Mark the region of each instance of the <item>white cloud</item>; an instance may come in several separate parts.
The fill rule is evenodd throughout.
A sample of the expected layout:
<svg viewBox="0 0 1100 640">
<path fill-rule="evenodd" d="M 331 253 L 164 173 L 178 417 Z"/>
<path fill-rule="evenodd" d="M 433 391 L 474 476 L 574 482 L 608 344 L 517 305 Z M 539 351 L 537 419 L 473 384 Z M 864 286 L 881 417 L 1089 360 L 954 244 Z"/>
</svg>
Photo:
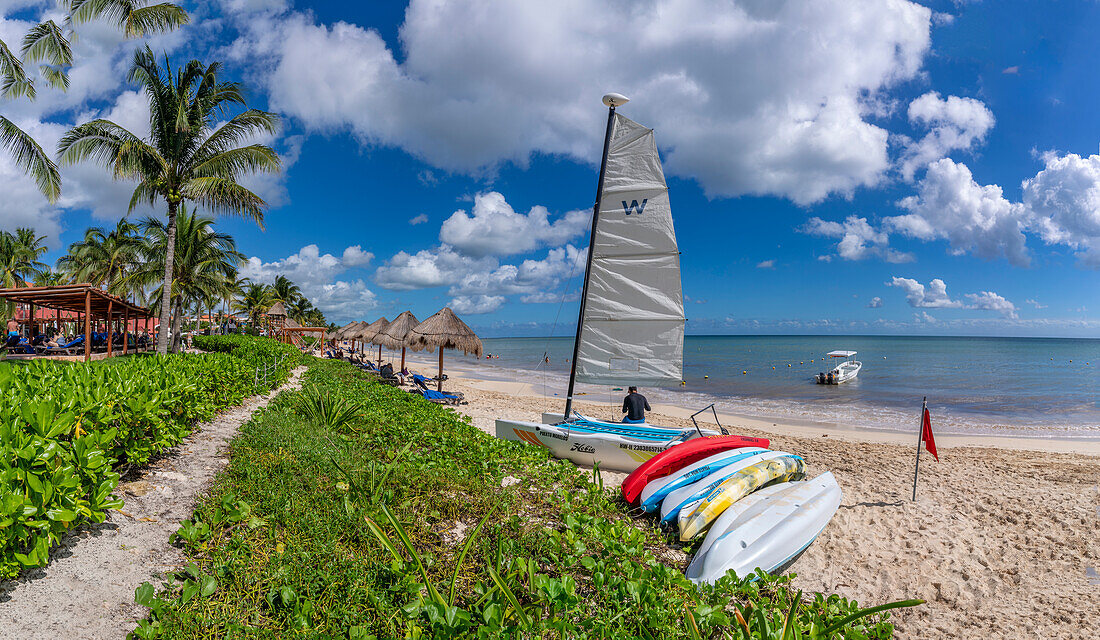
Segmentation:
<svg viewBox="0 0 1100 640">
<path fill-rule="evenodd" d="M 914 314 L 914 321 L 919 324 L 927 323 L 928 324 L 934 324 L 938 322 L 938 320 L 923 310 L 922 312 Z"/>
<path fill-rule="evenodd" d="M 1032 305 L 1035 309 L 1039 310 L 1047 308 L 1048 305 L 1044 305 L 1035 299 L 1026 299 L 1025 302 L 1030 305 Z"/>
<path fill-rule="evenodd" d="M 913 125 L 928 129 L 928 133 L 921 139 L 907 144 L 899 163 L 902 176 L 907 180 L 912 180 L 916 172 L 924 168 L 931 162 L 939 159 L 956 150 L 968 150 L 984 140 L 985 135 L 992 127 L 995 121 L 992 112 L 979 100 L 954 96 L 942 99 L 937 92 L 929 92 L 910 102 L 908 110 L 908 119 Z"/>
<path fill-rule="evenodd" d="M 891 263 L 904 263 L 911 262 L 916 259 L 911 253 L 901 252 L 889 247 L 889 234 L 881 229 L 875 229 L 865 218 L 851 215 L 843 222 L 827 221 L 817 217 L 811 218 L 800 230 L 807 234 L 840 239 L 836 246 L 837 256 L 847 260 L 860 260 L 871 257 L 879 258 Z M 827 261 L 829 256 L 818 257 Z"/>
<path fill-rule="evenodd" d="M 420 214 L 409 219 L 409 225 L 417 225 L 425 223 L 428 221 L 428 216 L 425 214 Z"/>
<path fill-rule="evenodd" d="M 946 283 L 940 279 L 933 279 L 927 287 L 914 279 L 895 277 L 886 285 L 900 288 L 905 292 L 907 301 L 910 306 L 918 308 L 960 308 L 964 305 L 958 301 L 950 299 L 946 292 Z"/>
<path fill-rule="evenodd" d="M 1082 265 L 1093 268 L 1100 268 L 1100 154 L 1083 157 L 1073 153 L 1061 156 L 1049 152 L 1043 156 L 1045 167 L 1032 178 L 1023 181 L 1023 202 L 1033 217 L 1033 223 L 1041 238 L 1048 244 L 1063 244 L 1080 251 L 1077 255 Z"/>
<path fill-rule="evenodd" d="M 452 298 L 449 305 L 456 313 L 467 314 L 484 314 L 493 312 L 500 308 L 505 302 L 505 298 L 501 296 L 474 295 L 476 296 L 459 296 Z"/>
<path fill-rule="evenodd" d="M 775 265 L 775 259 L 770 259 L 766 260 L 757 263 L 756 268 L 759 269 L 774 269 Z"/>
<path fill-rule="evenodd" d="M 490 271 L 497 267 L 497 261 L 491 257 L 476 259 L 461 254 L 448 245 L 444 244 L 434 248 L 421 250 L 413 254 L 402 251 L 397 253 L 376 270 L 374 278 L 376 283 L 385 288 L 393 290 L 410 290 L 451 285 L 467 274 L 480 271 Z"/>
<path fill-rule="evenodd" d="M 998 312 L 1006 317 L 1013 318 L 1017 316 L 1017 310 L 1014 304 L 1003 297 L 993 292 L 987 291 L 974 294 L 965 294 L 964 297 L 967 301 L 967 308 L 982 310 L 989 310 Z"/>
<path fill-rule="evenodd" d="M 710 0 L 654 0 L 643 3 L 607 3 L 588 0 L 543 3 L 483 2 L 472 0 L 412 0 L 399 33 L 403 50 L 397 56 L 376 31 L 346 23 L 316 24 L 312 15 L 295 12 L 240 21 L 246 33 L 229 49 L 232 56 L 257 60 L 274 109 L 290 115 L 311 130 L 350 131 L 365 144 L 399 147 L 445 170 L 476 174 L 510 161 L 523 165 L 534 153 L 559 154 L 594 163 L 599 152 L 603 113 L 598 101 L 602 89 L 616 89 L 634 97 L 627 114 L 658 131 L 669 173 L 696 178 L 709 195 L 776 194 L 804 204 L 880 182 L 889 165 L 887 131 L 867 120 L 892 87 L 917 76 L 930 46 L 931 10 L 907 0 L 733 3 Z"/>
<path fill-rule="evenodd" d="M 341 262 L 345 268 L 364 266 L 370 263 L 374 256 L 373 253 L 363 251 L 360 245 L 346 247 L 342 255 Z"/>
<path fill-rule="evenodd" d="M 875 296 L 868 302 L 867 307 L 870 308 L 879 308 L 883 307 L 884 303 L 881 297 Z"/>
<path fill-rule="evenodd" d="M 332 320 L 345 320 L 360 319 L 363 314 L 377 305 L 376 296 L 362 279 L 346 281 L 336 279 L 348 269 L 365 266 L 373 258 L 373 254 L 363 251 L 359 245 L 347 247 L 339 258 L 331 254 L 321 254 L 318 245 L 310 244 L 291 256 L 270 262 L 264 262 L 258 257 L 250 257 L 240 268 L 239 275 L 255 282 L 270 283 L 279 275 L 285 276 L 297 284 L 306 297 Z"/>
<path fill-rule="evenodd" d="M 1007 318 L 1017 318 L 1015 305 L 996 293 L 988 291 L 963 295 L 966 302 L 952 298 L 948 295 L 945 282 L 941 279 L 934 279 L 926 286 L 913 279 L 894 276 L 886 285 L 901 288 L 905 293 L 908 304 L 915 308 L 949 308 L 994 311 Z"/>
<path fill-rule="evenodd" d="M 1023 231 L 1026 227 L 1027 211 L 1021 204 L 1008 201 L 998 185 L 978 185 L 967 166 L 944 157 L 930 164 L 927 173 L 918 185 L 918 194 L 901 200 L 898 205 L 911 213 L 905 215 L 885 218 L 884 227 L 921 240 L 947 239 L 952 254 L 959 255 L 970 252 L 987 259 L 1004 257 L 1012 264 L 1025 267 L 1031 263 Z"/>
<path fill-rule="evenodd" d="M 467 274 L 453 284 L 450 290 L 450 295 L 469 294 L 522 294 L 530 296 L 546 292 L 552 294 L 559 289 L 560 283 L 571 275 L 580 273 L 587 254 L 585 250 L 579 250 L 571 245 L 550 250 L 545 258 L 541 260 L 528 259 L 517 265 L 504 264 L 490 271 L 475 271 Z"/>
<path fill-rule="evenodd" d="M 583 233 L 588 226 L 589 212 L 572 210 L 551 224 L 547 208 L 540 206 L 533 207 L 528 214 L 517 213 L 506 201 L 503 195 L 496 191 L 476 194 L 471 215 L 464 210 L 455 211 L 442 225 L 439 236 L 441 242 L 452 246 L 465 254 L 477 257 L 492 255 L 502 256 L 526 253 L 542 245 L 558 246 Z"/>
</svg>

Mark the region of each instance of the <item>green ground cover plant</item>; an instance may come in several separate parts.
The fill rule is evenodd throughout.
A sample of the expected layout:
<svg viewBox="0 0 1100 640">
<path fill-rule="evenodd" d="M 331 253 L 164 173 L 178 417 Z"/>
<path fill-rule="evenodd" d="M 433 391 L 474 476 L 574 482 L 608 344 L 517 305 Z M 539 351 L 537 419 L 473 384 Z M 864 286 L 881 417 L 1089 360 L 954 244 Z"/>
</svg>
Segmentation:
<svg viewBox="0 0 1100 640">
<path fill-rule="evenodd" d="M 136 592 L 136 601 L 151 610 L 131 636 L 141 638 L 576 638 L 889 638 L 894 630 L 886 609 L 918 602 L 894 603 L 869 611 L 839 596 L 806 596 L 790 588 L 789 577 L 727 577 L 715 585 L 699 589 L 682 575 L 684 559 L 655 527 L 629 518 L 613 492 L 603 490 L 598 473 L 584 473 L 568 462 L 548 458 L 544 450 L 486 436 L 460 415 L 401 390 L 375 383 L 344 362 L 312 359 L 303 391 L 283 393 L 245 425 L 232 445 L 229 466 L 175 537 L 189 557 L 189 566 L 155 586 L 147 582 Z M 330 420 L 316 410 L 318 396 L 339 398 L 355 409 L 348 419 Z"/>
<path fill-rule="evenodd" d="M 247 396 L 268 389 L 255 386 L 255 366 L 234 352 L 162 356 L 138 355 L 85 364 L 41 361 L 0 367 L 0 478 L 0 578 L 13 578 L 24 569 L 46 565 L 50 550 L 66 531 L 84 522 L 103 522 L 109 509 L 122 507 L 122 501 L 113 494 L 122 474 L 147 463 L 152 457 L 179 443 L 199 422 L 211 419 L 217 411 L 239 403 Z M 248 353 L 281 353 L 283 346 L 274 341 L 255 339 Z M 270 385 L 281 383 L 289 370 L 284 367 L 279 376 L 270 378 Z M 285 366 L 292 366 L 301 359 L 296 349 Z"/>
</svg>

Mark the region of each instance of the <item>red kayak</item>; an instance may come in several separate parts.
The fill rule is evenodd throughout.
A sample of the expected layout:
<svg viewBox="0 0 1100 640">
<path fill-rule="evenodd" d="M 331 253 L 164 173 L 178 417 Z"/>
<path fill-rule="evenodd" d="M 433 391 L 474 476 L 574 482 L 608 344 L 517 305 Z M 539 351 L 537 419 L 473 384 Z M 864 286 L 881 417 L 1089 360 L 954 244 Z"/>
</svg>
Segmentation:
<svg viewBox="0 0 1100 640">
<path fill-rule="evenodd" d="M 768 448 L 770 441 L 765 438 L 748 437 L 731 435 L 695 438 L 674 446 L 654 456 L 633 471 L 624 481 L 621 486 L 622 495 L 627 502 L 633 504 L 637 501 L 643 489 L 650 481 L 670 474 L 688 465 L 726 450 L 744 447 L 755 447 Z"/>
</svg>

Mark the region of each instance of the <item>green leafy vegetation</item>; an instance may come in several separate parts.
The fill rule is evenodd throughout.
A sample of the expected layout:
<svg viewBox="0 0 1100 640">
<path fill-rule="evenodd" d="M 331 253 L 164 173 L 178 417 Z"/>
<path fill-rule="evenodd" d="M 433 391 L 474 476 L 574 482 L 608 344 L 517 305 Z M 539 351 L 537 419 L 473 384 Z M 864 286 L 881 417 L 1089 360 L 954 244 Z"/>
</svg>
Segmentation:
<svg viewBox="0 0 1100 640">
<path fill-rule="evenodd" d="M 151 609 L 133 636 L 143 638 L 286 637 L 397 638 L 600 637 L 669 638 L 889 638 L 894 630 L 885 608 L 868 611 L 837 595 L 806 597 L 790 588 L 790 577 L 728 576 L 713 586 L 697 588 L 681 572 L 685 561 L 647 521 L 628 519 L 613 492 L 603 490 L 598 474 L 587 473 L 536 448 L 489 437 L 453 411 L 372 381 L 344 362 L 314 360 L 305 377 L 307 391 L 283 393 L 245 425 L 232 445 L 230 464 L 175 538 L 191 558 L 188 569 L 168 576 L 158 588 L 146 582 L 137 592 L 137 602 Z M 358 408 L 340 427 L 301 409 L 311 395 L 342 398 Z M 208 577 L 217 585 L 207 593 L 200 587 Z"/>
<path fill-rule="evenodd" d="M 145 464 L 154 456 L 179 443 L 199 422 L 211 419 L 218 410 L 240 403 L 245 397 L 283 382 L 301 357 L 297 350 L 271 340 L 240 337 L 239 348 L 227 353 L 117 358 L 85 365 L 40 361 L 18 366 L 0 366 L 0 438 L 0 577 L 15 577 L 22 569 L 46 565 L 51 549 L 64 532 L 84 522 L 103 522 L 109 509 L 122 507 L 122 501 L 113 495 L 122 472 Z M 281 355 L 283 364 L 268 376 L 266 386 L 256 386 L 255 361 L 271 360 Z"/>
</svg>

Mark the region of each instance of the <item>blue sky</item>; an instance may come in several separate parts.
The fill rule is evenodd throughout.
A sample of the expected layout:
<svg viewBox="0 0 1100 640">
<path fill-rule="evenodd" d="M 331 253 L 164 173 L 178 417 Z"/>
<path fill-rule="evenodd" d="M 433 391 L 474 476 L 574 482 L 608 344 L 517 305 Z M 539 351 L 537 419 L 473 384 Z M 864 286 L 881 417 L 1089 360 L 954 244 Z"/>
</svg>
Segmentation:
<svg viewBox="0 0 1100 640">
<path fill-rule="evenodd" d="M 250 183 L 272 204 L 263 232 L 243 220 L 220 220 L 250 259 L 243 272 L 261 281 L 286 273 L 336 322 L 395 315 L 408 307 L 421 319 L 448 304 L 488 335 L 545 334 L 557 316 L 559 335 L 573 319 L 605 113 L 598 99 L 611 90 L 633 98 L 621 113 L 655 129 L 665 164 L 681 250 L 689 333 L 886 333 L 1093 336 L 1100 334 L 1097 270 L 1100 262 L 1100 122 L 1096 117 L 1099 4 L 1084 1 L 942 2 L 719 2 L 715 1 L 504 3 L 469 0 L 399 3 L 312 3 L 275 0 L 185 1 L 194 25 L 149 43 L 175 60 L 224 60 L 229 73 L 249 85 L 253 104 L 282 113 L 285 127 L 271 142 L 285 158 L 286 172 Z M 145 111 L 124 77 L 133 46 L 102 25 L 82 30 L 70 93 L 0 106 L 49 148 L 66 128 L 91 116 L 106 116 L 140 130 Z M 91 224 L 112 225 L 124 211 L 129 188 L 93 165 L 66 169 L 65 199 L 49 207 L 0 153 L 0 182 L 9 194 L 0 205 L 0 229 L 31 225 L 49 237 L 52 261 Z M 0 0 L 0 38 L 11 44 L 49 5 L 34 0 Z"/>
</svg>

